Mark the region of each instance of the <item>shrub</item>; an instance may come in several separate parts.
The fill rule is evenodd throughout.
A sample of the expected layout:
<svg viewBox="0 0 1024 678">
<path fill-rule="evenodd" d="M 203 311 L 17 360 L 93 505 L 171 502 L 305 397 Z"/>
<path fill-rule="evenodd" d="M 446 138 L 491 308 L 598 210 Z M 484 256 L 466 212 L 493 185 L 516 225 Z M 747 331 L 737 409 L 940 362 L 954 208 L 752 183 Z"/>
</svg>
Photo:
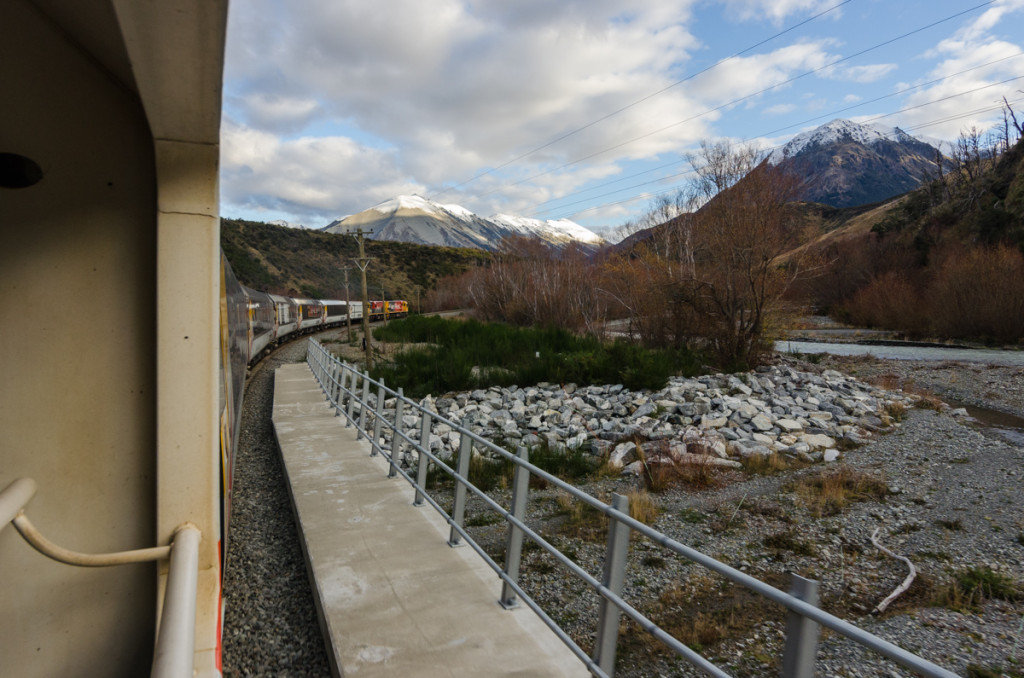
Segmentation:
<svg viewBox="0 0 1024 678">
<path fill-rule="evenodd" d="M 983 338 L 1002 343 L 1014 343 L 1024 338 L 1024 254 L 1005 245 L 956 253 L 948 257 L 940 267 L 929 296 L 929 305 L 937 333 L 952 338 Z"/>
<path fill-rule="evenodd" d="M 558 383 L 620 383 L 633 390 L 662 388 L 672 374 L 695 374 L 699 373 L 700 359 L 696 354 L 678 349 L 648 350 L 625 341 L 603 343 L 592 337 L 580 337 L 560 328 L 520 328 L 498 323 L 450 320 L 433 317 L 413 316 L 376 329 L 373 334 L 378 340 L 409 342 L 428 345 L 396 353 L 391 364 L 378 364 L 373 373 L 374 378 L 383 377 L 390 386 L 404 386 L 407 396 L 414 397 L 491 385 L 531 384 L 543 381 Z M 474 374 L 474 367 L 482 368 Z"/>
</svg>

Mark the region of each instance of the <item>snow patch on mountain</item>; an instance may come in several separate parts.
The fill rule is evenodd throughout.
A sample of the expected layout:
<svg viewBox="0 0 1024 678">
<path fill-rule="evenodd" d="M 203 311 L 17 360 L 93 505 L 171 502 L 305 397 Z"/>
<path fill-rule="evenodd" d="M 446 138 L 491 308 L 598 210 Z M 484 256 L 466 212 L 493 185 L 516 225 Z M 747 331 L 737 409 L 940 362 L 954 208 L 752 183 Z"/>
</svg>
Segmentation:
<svg viewBox="0 0 1024 678">
<path fill-rule="evenodd" d="M 471 247 L 492 250 L 497 249 L 502 239 L 509 236 L 532 237 L 560 247 L 574 242 L 591 247 L 599 246 L 605 242 L 599 235 L 567 219 L 545 221 L 537 219 L 501 214 L 487 218 L 481 217 L 461 206 L 453 204 L 440 204 L 418 195 L 402 195 L 379 204 L 367 210 L 333 222 L 323 229 L 329 232 L 340 233 L 356 227 L 372 230 L 374 239 L 462 247 Z"/>
<path fill-rule="evenodd" d="M 775 149 L 768 157 L 770 164 L 777 164 L 787 158 L 792 157 L 813 146 L 824 146 L 849 140 L 870 146 L 882 141 L 889 141 L 903 143 L 922 140 L 912 136 L 899 128 L 873 124 L 860 124 L 846 119 L 835 119 L 812 130 L 800 133 L 782 147 Z"/>
</svg>

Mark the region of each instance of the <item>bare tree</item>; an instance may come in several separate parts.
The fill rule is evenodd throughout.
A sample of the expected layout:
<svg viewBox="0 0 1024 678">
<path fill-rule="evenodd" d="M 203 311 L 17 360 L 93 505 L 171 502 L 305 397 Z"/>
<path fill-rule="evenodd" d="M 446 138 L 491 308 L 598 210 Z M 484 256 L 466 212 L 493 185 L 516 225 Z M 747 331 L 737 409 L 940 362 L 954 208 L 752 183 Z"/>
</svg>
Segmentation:
<svg viewBox="0 0 1024 678">
<path fill-rule="evenodd" d="M 699 320 L 698 331 L 702 333 L 723 367 L 746 367 L 759 362 L 766 347 L 766 327 L 780 310 L 783 294 L 800 272 L 800 260 L 792 259 L 780 266 L 779 257 L 797 246 L 799 235 L 791 220 L 787 205 L 795 196 L 799 180 L 766 162 L 758 162 L 761 154 L 752 147 L 733 149 L 724 144 L 703 144 L 699 155 L 691 159 L 698 177 L 693 200 L 705 204 L 687 220 L 686 274 L 675 287 L 673 296 Z"/>
</svg>

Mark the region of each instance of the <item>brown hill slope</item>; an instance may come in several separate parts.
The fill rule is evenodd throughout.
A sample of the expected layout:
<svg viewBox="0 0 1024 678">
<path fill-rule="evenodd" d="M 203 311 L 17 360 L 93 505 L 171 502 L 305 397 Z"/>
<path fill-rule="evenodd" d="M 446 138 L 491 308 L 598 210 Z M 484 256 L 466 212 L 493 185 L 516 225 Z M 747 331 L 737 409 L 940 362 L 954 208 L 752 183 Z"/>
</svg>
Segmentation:
<svg viewBox="0 0 1024 678">
<path fill-rule="evenodd" d="M 359 272 L 352 260 L 357 256 L 357 243 L 355 237 L 241 220 L 221 219 L 221 243 L 224 253 L 241 283 L 253 288 L 277 293 L 318 298 L 345 298 L 345 267 L 349 267 L 349 288 L 352 299 L 359 297 Z M 379 298 L 382 285 L 388 298 L 417 299 L 417 294 L 431 289 L 439 278 L 460 273 L 489 259 L 489 253 L 472 249 L 417 245 L 408 243 L 367 241 L 364 248 L 371 262 L 367 272 L 371 298 Z"/>
</svg>

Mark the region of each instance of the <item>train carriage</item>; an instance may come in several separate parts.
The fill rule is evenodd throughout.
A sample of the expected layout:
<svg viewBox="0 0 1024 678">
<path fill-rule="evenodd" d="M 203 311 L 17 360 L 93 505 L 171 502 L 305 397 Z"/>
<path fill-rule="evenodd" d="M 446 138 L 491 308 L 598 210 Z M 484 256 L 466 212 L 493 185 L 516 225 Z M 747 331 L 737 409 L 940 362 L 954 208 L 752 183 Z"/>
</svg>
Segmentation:
<svg viewBox="0 0 1024 678">
<path fill-rule="evenodd" d="M 347 311 L 348 306 L 345 301 L 323 299 L 319 301 L 324 309 L 324 326 L 335 326 L 344 324 L 347 320 L 348 316 Z"/>
<path fill-rule="evenodd" d="M 275 306 L 276 327 L 275 340 L 279 340 L 286 336 L 295 332 L 298 327 L 298 306 L 295 300 L 291 298 L 278 295 L 269 295 Z"/>
<path fill-rule="evenodd" d="M 324 307 L 318 300 L 301 298 L 297 298 L 292 300 L 297 306 L 297 331 L 301 333 L 305 333 L 323 325 L 324 313 Z"/>
<path fill-rule="evenodd" d="M 246 296 L 248 317 L 248 363 L 254 363 L 270 345 L 277 340 L 277 315 L 274 301 L 269 294 L 248 288 L 243 286 L 242 289 Z"/>
</svg>

